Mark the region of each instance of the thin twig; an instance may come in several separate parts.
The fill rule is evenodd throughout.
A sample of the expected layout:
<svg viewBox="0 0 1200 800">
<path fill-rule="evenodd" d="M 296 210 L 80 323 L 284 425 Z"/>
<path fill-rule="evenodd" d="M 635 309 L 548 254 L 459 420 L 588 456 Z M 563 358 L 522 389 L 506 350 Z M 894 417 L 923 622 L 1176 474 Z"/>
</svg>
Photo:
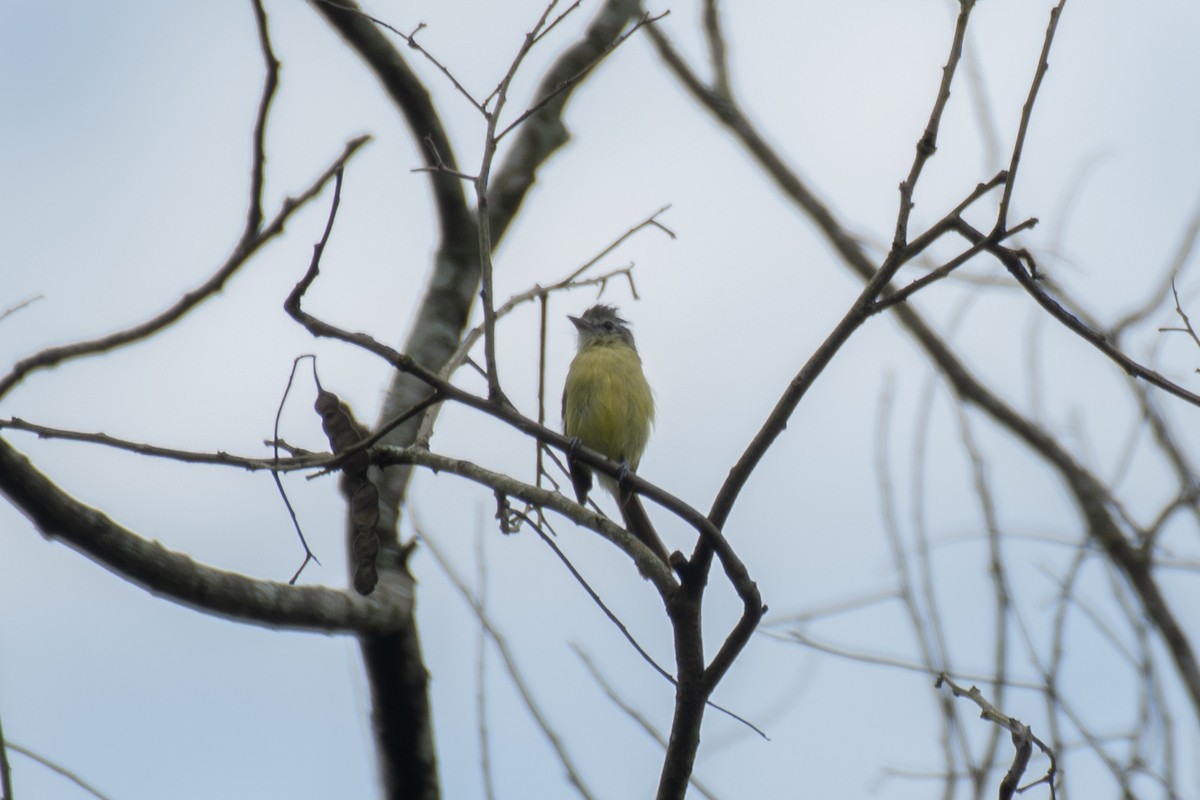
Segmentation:
<svg viewBox="0 0 1200 800">
<path fill-rule="evenodd" d="M 1007 172 L 1000 171 L 987 181 L 980 183 L 936 223 L 906 244 L 901 257 L 905 262 L 922 253 L 946 234 L 954 229 L 954 223 L 973 205 L 981 198 L 1007 181 Z"/>
<path fill-rule="evenodd" d="M 643 659 L 661 676 L 673 686 L 677 686 L 678 682 L 670 673 L 657 662 L 633 636 L 626 626 L 600 597 L 553 540 L 536 521 L 524 518 L 551 549 L 593 601 L 617 628 Z M 765 740 L 770 740 L 764 731 L 739 714 L 710 701 L 706 701 L 707 705 L 744 725 Z"/>
<path fill-rule="evenodd" d="M 548 295 L 540 295 L 538 307 L 539 316 L 538 321 L 538 360 L 537 421 L 539 425 L 546 426 L 546 407 L 547 403 L 546 388 L 549 300 Z M 541 487 L 543 478 L 546 474 L 544 462 L 546 450 L 542 445 L 538 444 L 535 448 L 535 476 L 537 485 Z"/>
<path fill-rule="evenodd" d="M 294 585 L 310 560 L 320 563 L 308 544 L 302 530 L 296 514 L 280 478 L 280 469 L 271 469 L 273 481 L 289 515 L 304 551 L 304 556 L 301 564 L 288 583 Z M 274 422 L 273 437 L 273 460 L 277 467 L 280 460 L 280 426 L 284 405 L 292 387 L 297 367 L 301 359 L 312 358 L 315 378 L 315 356 L 301 356 L 294 360 L 285 389 L 280 399 Z M 335 203 L 340 192 L 341 176 L 339 171 L 335 191 Z"/>
<path fill-rule="evenodd" d="M 414 529 L 444 573 L 459 592 L 495 645 L 514 685 L 531 716 L 556 754 L 566 773 L 569 781 L 580 796 L 594 800 L 594 795 L 585 783 L 562 738 L 554 728 L 538 703 L 503 635 L 499 633 L 477 597 L 471 591 L 435 540 L 427 535 L 420 524 L 414 520 Z"/>
<path fill-rule="evenodd" d="M 926 671 L 930 674 L 953 670 L 944 645 L 936 602 L 929 585 L 931 569 L 928 565 L 928 546 L 917 548 L 924 551 L 925 604 L 923 608 L 918 596 L 916 578 L 912 573 L 901 530 L 891 475 L 889 442 L 894 395 L 893 381 L 887 380 L 880 391 L 875 424 L 875 466 L 876 480 L 882 500 L 882 520 L 898 581 L 898 595 L 909 621 L 911 632 Z M 921 543 L 925 524 L 922 483 L 927 421 L 933 404 L 927 395 L 917 405 L 919 415 L 914 436 L 916 444 L 912 449 L 913 464 L 908 471 L 914 476 L 913 526 Z M 954 759 L 953 734 L 959 729 L 953 704 L 935 695 L 934 700 L 938 707 L 939 737 L 947 774 L 953 772 Z M 943 798 L 953 798 L 954 781 L 947 779 L 943 787 Z M 926 394 L 932 394 L 932 383 L 926 383 Z M 970 759 L 969 749 L 962 747 L 964 758 Z"/>
<path fill-rule="evenodd" d="M 963 447 L 969 459 L 977 501 L 987 535 L 989 551 L 989 574 L 991 578 L 995 605 L 994 612 L 994 635 L 993 670 L 996 678 L 992 683 L 992 697 L 999 706 L 1005 702 L 1005 682 L 1008 674 L 1009 630 L 1009 616 L 1012 603 L 1012 595 L 1002 547 L 1003 541 L 994 498 L 983 455 L 975 440 L 968 415 L 962 404 L 956 405 Z M 999 736 L 997 730 L 989 739 L 977 774 L 982 778 L 995 762 L 999 744 Z M 976 784 L 977 793 L 982 793 L 982 785 Z"/>
<path fill-rule="evenodd" d="M 495 800 L 496 795 L 491 765 L 491 752 L 488 725 L 486 683 L 486 629 L 481 620 L 477 630 L 476 649 L 476 710 L 478 721 L 478 731 L 480 750 L 480 767 L 486 800 Z M 487 562 L 484 547 L 484 526 L 481 509 L 477 514 L 475 536 L 476 581 L 476 595 L 481 609 L 486 613 L 488 598 L 488 575 Z"/>
<path fill-rule="evenodd" d="M 655 16 L 644 14 L 629 30 L 612 41 L 589 63 L 570 77 L 560 82 L 541 97 L 498 133 L 495 137 L 496 142 L 503 140 L 507 135 L 561 94 L 586 78 L 604 59 L 641 28 L 659 21 L 671 12 L 667 11 Z"/>
<path fill-rule="evenodd" d="M 829 602 L 830 603 L 819 607 L 781 615 L 772 615 L 771 619 L 763 622 L 760 629 L 766 630 L 789 625 L 803 625 L 825 618 L 855 611 L 898 599 L 900 593 L 895 589 L 888 588 Z"/>
<path fill-rule="evenodd" d="M 1051 634 L 1052 649 L 1049 663 L 1044 668 L 1040 663 L 1033 648 L 1028 648 L 1033 666 L 1039 670 L 1046 685 L 1044 695 L 1046 700 L 1052 750 L 1060 753 L 1065 745 L 1058 717 L 1064 717 L 1080 734 L 1091 749 L 1117 781 L 1125 796 L 1134 797 L 1128 776 L 1122 770 L 1120 766 L 1105 750 L 1101 738 L 1091 731 L 1067 702 L 1060 687 L 1063 664 L 1066 656 L 1066 633 L 1068 610 L 1075 605 L 1074 598 L 1075 588 L 1091 553 L 1087 538 L 1080 541 L 1077 551 L 1060 582 Z"/>
<path fill-rule="evenodd" d="M 608 619 L 613 623 L 642 659 L 648 663 L 652 669 L 672 685 L 676 685 L 676 680 L 666 669 L 662 667 L 636 639 L 624 623 L 601 598 L 553 539 L 537 522 L 524 516 L 525 520 L 567 569 L 575 580 Z"/>
<path fill-rule="evenodd" d="M 582 0 L 576 0 L 564 10 L 552 21 L 544 26 L 534 37 L 534 43 L 537 43 L 551 32 L 567 17 L 574 12 L 580 7 Z"/>
<path fill-rule="evenodd" d="M 971 244 L 969 248 L 932 271 L 902 288 L 888 293 L 875 304 L 880 311 L 905 301 L 915 293 L 948 276 L 961 266 L 974 258 L 991 244 L 1000 242 L 1036 225 L 1039 220 L 1031 218 L 1008 230 L 1002 231 L 993 231 L 988 241 L 982 241 Z"/>
<path fill-rule="evenodd" d="M 99 800 L 111 800 L 110 796 L 103 793 L 73 772 L 23 746 L 8 741 L 7 747 L 14 752 L 18 753 L 38 763 L 70 781 L 86 792 Z M 5 790 L 4 800 L 12 800 L 14 796 L 10 787 Z"/>
<path fill-rule="evenodd" d="M 637 224 L 625 231 L 556 285 L 565 286 L 571 284 L 584 273 L 638 232 L 649 227 L 655 227 L 662 231 L 673 241 L 677 238 L 676 234 L 658 219 L 671 208 L 670 204 L 661 207 Z"/>
<path fill-rule="evenodd" d="M 271 221 L 250 237 L 243 237 L 221 267 L 201 285 L 185 293 L 171 306 L 145 322 L 100 338 L 45 349 L 14 364 L 9 373 L 0 379 L 0 398 L 32 372 L 57 366 L 74 359 L 108 352 L 145 339 L 174 323 L 207 299 L 220 291 L 233 275 L 243 267 L 258 250 L 283 232 L 285 225 L 295 212 L 316 197 L 347 162 L 371 137 L 361 136 L 348 142 L 340 156 L 299 195 L 285 199 Z"/>
<path fill-rule="evenodd" d="M 908 221 L 914 204 L 912 197 L 924 166 L 937 150 L 937 139 L 944 110 L 949 100 L 951 87 L 961 55 L 970 15 L 976 0 L 963 0 L 960 4 L 949 55 L 942 71 L 942 79 L 925 129 L 916 146 L 916 153 L 908 175 L 900 184 L 900 204 L 897 216 L 892 248 L 887 261 L 898 258 L 907 245 Z"/>
<path fill-rule="evenodd" d="M 1015 251 L 998 244 L 986 244 L 985 249 L 998 259 L 1001 263 L 1034 300 L 1054 318 L 1120 366 L 1131 376 L 1140 378 L 1193 405 L 1200 406 L 1200 396 L 1171 381 L 1157 372 L 1139 363 L 1112 344 L 1103 333 L 1094 329 L 1068 310 L 1045 290 L 1032 257 L 1026 251 Z M 983 242 L 987 237 L 960 218 L 955 225 L 968 241 L 975 243 Z"/>
<path fill-rule="evenodd" d="M 784 632 L 770 630 L 760 630 L 760 634 L 777 641 L 796 644 L 823 653 L 858 663 L 873 665 L 936 677 L 938 673 L 930 671 L 926 665 L 895 656 L 858 651 L 814 639 L 798 629 L 794 629 Z M 952 674 L 959 680 L 985 683 L 995 681 L 995 676 L 957 671 Z M 1040 692 L 1045 688 L 1042 684 L 1009 679 L 1005 684 L 1011 688 Z"/>
<path fill-rule="evenodd" d="M 1200 203 L 1198 203 L 1184 227 L 1183 232 L 1163 273 L 1159 283 L 1144 302 L 1121 318 L 1111 326 L 1110 336 L 1115 340 L 1120 339 L 1124 331 L 1143 321 L 1157 310 L 1171 289 L 1176 279 L 1189 263 L 1197 244 L 1200 240 Z"/>
<path fill-rule="evenodd" d="M 314 267 L 319 263 L 333 229 L 340 201 L 344 170 L 340 168 L 335 174 L 334 188 L 326 223 L 319 241 L 314 245 L 312 260 Z M 293 508 L 283 486 L 279 470 L 272 470 L 271 475 L 279 493 L 289 513 L 298 536 L 304 548 L 304 558 L 289 582 L 294 585 L 310 560 L 320 563 L 310 548 L 304 536 Z M 276 414 L 273 437 L 273 454 L 277 464 L 279 459 L 280 421 L 284 405 L 294 377 L 298 360 L 293 362 L 293 368 Z M 313 375 L 319 389 L 320 385 L 316 375 L 315 356 L 313 362 Z"/>
<path fill-rule="evenodd" d="M 548 0 L 541 15 L 534 25 L 532 30 L 527 32 L 523 38 L 522 43 L 504 75 L 485 100 L 483 113 L 485 117 L 498 116 L 506 100 L 507 91 L 521 64 L 532 49 L 540 40 L 543 33 L 548 32 L 547 22 L 559 0 Z M 577 5 L 570 7 L 553 21 L 555 26 L 566 15 L 571 13 Z M 486 108 L 491 103 L 491 109 Z"/>
<path fill-rule="evenodd" d="M 578 644 L 572 643 L 570 646 L 583 663 L 593 678 L 613 703 L 619 708 L 663 748 L 667 748 L 668 740 L 650 721 L 623 698 L 603 675 L 592 659 Z M 711 800 L 716 800 L 716 795 L 693 775 L 689 779 L 690 784 L 701 794 Z"/>
<path fill-rule="evenodd" d="M 280 459 L 277 464 L 273 458 L 242 456 L 220 451 L 213 453 L 170 448 L 118 438 L 102 433 L 93 433 L 53 428 L 29 422 L 19 418 L 0 419 L 0 429 L 18 430 L 34 434 L 43 439 L 57 439 L 95 444 L 148 456 L 190 463 L 235 467 L 249 471 L 275 470 L 290 471 L 326 466 L 329 454 L 306 455 L 294 458 Z"/>
<path fill-rule="evenodd" d="M 44 295 L 38 294 L 24 300 L 0 312 L 0 321 L 2 321 L 11 315 L 23 309 L 37 301 L 44 299 Z"/>
<path fill-rule="evenodd" d="M 970 94 L 983 145 L 981 158 L 984 170 L 996 169 L 999 161 L 1000 146 L 997 123 L 994 110 L 988 98 L 988 88 L 981 57 L 969 30 L 964 48 L 964 62 L 967 83 L 970 88 Z"/>
<path fill-rule="evenodd" d="M 1062 0 L 1050 11 L 1050 18 L 1039 60 L 1022 113 L 1008 169 L 1008 179 L 999 205 L 996 226 L 1003 229 L 1007 224 L 1008 213 L 1019 165 L 1035 102 L 1044 77 L 1049 68 L 1049 55 L 1053 42 L 1058 22 L 1066 0 Z"/>
<path fill-rule="evenodd" d="M 1175 311 L 1177 315 L 1183 323 L 1184 327 L 1182 330 L 1186 332 L 1197 346 L 1200 347 L 1200 338 L 1194 328 L 1188 315 L 1182 307 L 1174 278 L 1172 278 L 1171 285 L 1171 291 L 1174 301 Z M 1177 328 L 1160 328 L 1159 331 L 1178 331 L 1182 329 Z"/>
<path fill-rule="evenodd" d="M 606 272 L 584 280 L 581 276 L 636 233 L 648 227 L 658 228 L 674 239 L 676 235 L 656 218 L 669 209 L 669 205 L 661 208 L 649 217 L 626 231 L 583 264 L 565 277 L 545 287 L 538 285 L 512 296 L 494 310 L 497 321 L 508 315 L 518 306 L 560 291 L 596 285 L 605 286 L 609 280 L 619 276 L 629 275 L 632 270 L 631 265 Z M 466 360 L 470 351 L 483 336 L 485 326 L 481 323 L 463 336 L 457 350 L 446 362 L 439 374 L 442 379 L 449 379 Z"/>
<path fill-rule="evenodd" d="M 1013 765 L 1000 787 L 1000 800 L 1009 800 L 1015 792 L 1022 791 L 1042 783 L 1047 783 L 1052 800 L 1056 795 L 1055 780 L 1057 773 L 1057 763 L 1054 751 L 1032 733 L 1031 729 L 1015 718 L 1005 714 L 984 698 L 981 691 L 973 686 L 969 689 L 963 689 L 948 676 L 943 674 L 938 677 L 936 687 L 948 686 L 955 697 L 964 697 L 969 699 L 981 709 L 981 718 L 1002 726 L 1011 732 L 1017 751 Z M 1024 772 L 1029 759 L 1029 744 L 1035 744 L 1048 758 L 1050 763 L 1046 773 L 1041 779 L 1023 787 L 1018 787 L 1019 781 Z"/>
<path fill-rule="evenodd" d="M 416 40 L 416 35 L 427 26 L 423 22 L 418 24 L 411 33 L 405 33 L 392 25 L 357 8 L 328 0 L 313 0 L 344 12 L 354 14 L 394 34 L 403 40 L 411 48 L 417 51 L 439 70 L 450 81 L 453 86 L 473 107 L 482 112 L 484 108 L 458 80 L 450 70 L 421 44 Z"/>
<path fill-rule="evenodd" d="M 264 177 L 266 156 L 265 139 L 269 110 L 278 86 L 279 62 L 273 50 L 269 35 L 267 16 L 261 0 L 252 0 L 253 9 L 260 47 L 265 67 L 264 84 L 253 129 L 252 161 L 249 210 L 248 208 L 244 237 L 252 236 L 260 230 L 264 214 L 263 209 Z"/>
<path fill-rule="evenodd" d="M 497 130 L 500 116 L 506 104 L 508 90 L 522 63 L 537 42 L 537 33 L 543 29 L 558 0 L 550 0 L 532 31 L 527 33 L 521 46 L 513 58 L 507 71 L 490 97 L 491 109 L 482 111 L 486 121 L 486 126 L 479 169 L 475 181 L 477 230 L 481 271 L 480 294 L 483 313 L 484 339 L 484 357 L 489 400 L 498 403 L 508 403 L 501 388 L 496 357 L 496 314 L 495 307 L 493 246 L 488 192 L 491 170 L 498 144 Z"/>
</svg>

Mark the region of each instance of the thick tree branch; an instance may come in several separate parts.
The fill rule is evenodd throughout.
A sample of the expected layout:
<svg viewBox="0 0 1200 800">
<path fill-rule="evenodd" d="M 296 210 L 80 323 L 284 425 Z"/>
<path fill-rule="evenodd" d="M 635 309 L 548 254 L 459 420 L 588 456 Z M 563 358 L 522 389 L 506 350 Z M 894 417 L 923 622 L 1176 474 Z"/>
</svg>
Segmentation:
<svg viewBox="0 0 1200 800">
<path fill-rule="evenodd" d="M 410 614 L 400 634 L 362 639 L 361 644 L 372 697 L 374 727 L 385 785 L 389 796 L 432 800 L 439 796 L 436 758 L 427 690 L 428 676 L 422 661 L 415 619 Z M 404 350 L 420 362 L 436 370 L 452 352 L 465 326 L 479 277 L 479 255 L 475 241 L 476 225 L 458 178 L 432 170 L 427 172 L 440 232 L 431 275 Z M 428 91 L 385 35 L 348 0 L 317 0 L 314 6 L 368 65 L 405 118 L 425 165 L 457 168 L 453 148 Z M 399 513 L 411 474 L 403 468 L 367 476 L 379 492 L 379 510 L 376 534 L 381 547 L 379 587 L 412 587 L 399 537 Z M 378 417 L 380 424 L 419 404 L 428 393 L 423 383 L 399 371 L 393 375 Z M 389 432 L 386 441 L 398 445 L 411 444 L 421 424 L 419 415 Z"/>
<path fill-rule="evenodd" d="M 259 625 L 329 632 L 386 632 L 398 628 L 412 597 L 376 593 L 370 599 L 322 587 L 296 587 L 277 582 L 258 580 L 210 567 L 131 532 L 97 510 L 79 502 L 45 476 L 5 440 L 0 437 L 0 491 L 48 538 L 58 539 L 127 580 L 147 590 L 204 612 Z"/>
<path fill-rule="evenodd" d="M 420 156 L 427 167 L 444 165 L 457 170 L 457 163 L 452 145 L 428 90 L 397 49 L 371 18 L 363 13 L 352 0 L 314 0 L 313 6 L 365 62 L 402 114 L 418 147 Z M 461 183 L 458 179 L 439 174 L 436 169 L 427 172 L 434 197 L 443 248 L 458 243 L 471 244 L 474 225 Z"/>
<path fill-rule="evenodd" d="M 419 149 L 434 196 L 439 232 L 433 268 L 404 349 L 414 360 L 435 370 L 440 368 L 456 347 L 467 320 L 479 280 L 480 270 L 475 220 L 460 180 L 441 170 L 458 170 L 452 145 L 428 91 L 407 62 L 370 17 L 362 13 L 352 0 L 314 0 L 313 6 L 368 65 L 403 116 Z M 379 539 L 384 548 L 398 549 L 398 515 L 411 475 L 407 468 L 397 468 L 373 478 L 380 491 Z M 427 391 L 423 383 L 404 373 L 396 373 L 385 395 L 378 420 L 392 419 L 419 401 Z M 413 442 L 420 425 L 419 417 L 395 429 L 386 442 L 400 447 Z"/>
</svg>

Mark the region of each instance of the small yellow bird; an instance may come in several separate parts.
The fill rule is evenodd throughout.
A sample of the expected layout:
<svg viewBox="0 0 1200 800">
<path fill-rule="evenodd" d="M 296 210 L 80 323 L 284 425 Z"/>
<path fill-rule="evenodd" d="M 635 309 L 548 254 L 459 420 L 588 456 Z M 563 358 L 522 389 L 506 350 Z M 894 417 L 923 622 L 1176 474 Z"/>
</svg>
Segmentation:
<svg viewBox="0 0 1200 800">
<path fill-rule="evenodd" d="M 569 368 L 563 391 L 562 412 L 565 434 L 633 471 L 637 468 L 648 441 L 655 414 L 653 394 L 645 377 L 631 330 L 613 306 L 599 304 L 590 308 L 579 317 L 568 316 L 578 331 L 578 351 Z M 667 549 L 655 531 L 637 494 L 624 488 L 618 480 L 601 474 L 601 483 L 618 501 L 627 528 L 667 564 L 670 560 Z M 592 469 L 568 456 L 571 479 L 578 501 L 583 504 L 592 485 Z"/>
</svg>

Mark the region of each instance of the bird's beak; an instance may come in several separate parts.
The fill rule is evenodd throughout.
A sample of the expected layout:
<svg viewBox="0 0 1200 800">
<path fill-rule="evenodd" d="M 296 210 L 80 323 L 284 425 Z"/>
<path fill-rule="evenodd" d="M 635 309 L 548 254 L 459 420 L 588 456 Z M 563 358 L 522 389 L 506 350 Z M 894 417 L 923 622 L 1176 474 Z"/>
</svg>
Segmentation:
<svg viewBox="0 0 1200 800">
<path fill-rule="evenodd" d="M 583 330 L 586 324 L 579 318 L 574 316 L 568 315 L 568 319 L 573 323 L 577 330 Z"/>
</svg>

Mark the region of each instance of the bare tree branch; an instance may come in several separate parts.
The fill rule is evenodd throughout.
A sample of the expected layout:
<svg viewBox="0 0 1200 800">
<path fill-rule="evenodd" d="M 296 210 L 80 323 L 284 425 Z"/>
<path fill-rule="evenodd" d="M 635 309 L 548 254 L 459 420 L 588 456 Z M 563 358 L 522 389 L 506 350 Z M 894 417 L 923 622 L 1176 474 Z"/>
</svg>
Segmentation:
<svg viewBox="0 0 1200 800">
<path fill-rule="evenodd" d="M 1032 733 L 1031 729 L 1015 718 L 1003 713 L 982 696 L 982 692 L 975 687 L 965 690 L 944 674 L 938 677 L 937 686 L 947 685 L 955 697 L 966 697 L 980 707 L 982 718 L 1005 728 L 1011 732 L 1016 750 L 1012 766 L 1001 783 L 999 797 L 1003 800 L 1011 800 L 1015 793 L 1045 782 L 1049 788 L 1051 799 L 1056 796 L 1055 782 L 1057 773 L 1057 764 L 1054 751 Z M 1019 788 L 1019 782 L 1027 767 L 1032 748 L 1035 744 L 1048 757 L 1050 764 L 1045 776 L 1031 784 Z"/>
<path fill-rule="evenodd" d="M 937 150 L 937 139 L 943 114 L 950 97 L 950 90 L 960 61 L 970 15 L 976 0 L 962 0 L 947 61 L 942 71 L 942 79 L 925 129 L 916 146 L 916 154 L 907 177 L 900 183 L 900 206 L 898 211 L 892 248 L 880 271 L 887 270 L 889 263 L 900 258 L 908 240 L 908 224 L 913 205 L 912 197 L 924 166 Z"/>
<path fill-rule="evenodd" d="M 266 244 L 282 233 L 286 223 L 294 213 L 318 195 L 335 175 L 370 137 L 362 136 L 348 142 L 342 154 L 306 189 L 294 198 L 287 198 L 271 221 L 262 229 L 242 238 L 222 266 L 204 283 L 185 294 L 169 308 L 143 323 L 107 336 L 73 344 L 49 348 L 17 362 L 6 376 L 0 378 L 0 398 L 32 372 L 60 365 L 73 359 L 104 353 L 147 338 L 177 321 L 204 301 L 221 290 L 231 277 L 239 270 Z"/>
<path fill-rule="evenodd" d="M 480 621 L 476 643 L 476 711 L 478 719 L 478 731 L 480 751 L 480 769 L 484 792 L 485 800 L 495 800 L 496 793 L 491 765 L 491 747 L 488 723 L 486 686 L 487 682 L 486 655 L 487 629 Z M 488 569 L 484 549 L 484 521 L 480 513 L 476 523 L 475 540 L 476 586 L 475 595 L 482 613 L 487 613 L 488 599 Z"/>
<path fill-rule="evenodd" d="M 1013 251 L 994 242 L 983 246 L 987 251 L 998 259 L 1021 286 L 1055 319 L 1094 347 L 1133 377 L 1140 378 L 1157 387 L 1196 406 L 1200 406 L 1200 396 L 1176 384 L 1157 372 L 1140 364 L 1112 344 L 1103 333 L 1091 327 L 1053 298 L 1042 286 L 1031 256 L 1020 251 Z M 983 243 L 985 236 L 961 219 L 955 224 L 966 238 L 974 244 Z M 1029 268 L 1022 262 L 1029 262 Z"/>
<path fill-rule="evenodd" d="M 592 800 L 595 796 L 582 777 L 562 738 L 555 729 L 537 701 L 504 637 L 499 633 L 480 602 L 451 564 L 439 545 L 418 527 L 418 534 L 438 563 L 444 573 L 459 592 L 495 645 L 508 672 L 524 704 L 554 750 L 567 775 L 569 781 L 580 796 Z"/>
<path fill-rule="evenodd" d="M 924 607 L 917 592 L 917 579 L 909 565 L 909 555 L 904 545 L 891 477 L 889 446 L 891 424 L 890 419 L 894 401 L 892 386 L 888 380 L 880 393 L 876 422 L 875 471 L 882 501 L 882 519 L 898 584 L 898 596 L 908 619 L 921 662 L 928 673 L 933 674 L 954 670 L 945 648 L 935 600 L 930 596 L 929 581 L 932 570 L 928 562 L 928 545 L 925 529 L 922 479 L 926 449 L 925 444 L 928 417 L 932 406 L 929 396 L 933 385 L 926 385 L 926 395 L 919 404 L 911 471 L 914 475 L 913 526 L 917 532 L 919 556 L 924 577 Z M 942 797 L 951 800 L 954 794 L 954 732 L 961 732 L 953 705 L 945 697 L 935 697 L 939 722 L 939 737 L 946 769 Z M 968 757 L 969 750 L 960 742 L 960 750 Z"/>
<path fill-rule="evenodd" d="M 1004 188 L 997 215 L 997 227 L 1004 228 L 1007 224 L 1008 214 L 1019 165 L 1034 106 L 1043 79 L 1049 68 L 1049 55 L 1054 39 L 1058 22 L 1067 0 L 1061 0 L 1058 4 L 1052 8 L 1039 60 L 1022 113 L 1015 139 L 1008 171 L 1009 179 Z M 974 0 L 964 2 L 964 6 L 973 4 Z"/>
<path fill-rule="evenodd" d="M 570 138 L 564 119 L 567 104 L 580 83 L 577 79 L 586 66 L 597 61 L 639 13 L 637 0 L 608 0 L 596 10 L 591 22 L 576 42 L 563 50 L 546 72 L 538 86 L 531 107 L 538 109 L 514 130 L 515 136 L 507 137 L 507 148 L 489 182 L 489 203 L 492 247 L 497 246 L 511 225 L 537 178 L 537 172 Z"/>
<path fill-rule="evenodd" d="M 1192 645 L 1153 578 L 1149 563 L 1125 540 L 1104 486 L 1039 425 L 1022 415 L 976 378 L 952 349 L 908 303 L 893 307 L 897 320 L 916 341 L 960 398 L 979 408 L 1048 463 L 1060 475 L 1092 537 L 1102 546 L 1136 589 L 1144 608 L 1166 644 L 1195 709 L 1200 714 L 1200 672 Z M 878 274 L 867 253 L 817 196 L 775 152 L 733 101 L 721 99 L 700 81 L 655 25 L 647 31 L 664 63 L 686 89 L 735 136 L 758 163 L 761 169 L 812 221 L 847 267 L 867 283 Z"/>
<path fill-rule="evenodd" d="M 0 438 L 0 490 L 46 537 L 60 540 L 125 579 L 153 593 L 205 612 L 246 623 L 329 632 L 384 632 L 397 629 L 411 597 L 378 594 L 369 599 L 322 587 L 295 587 L 282 583 L 258 580 L 210 567 L 127 530 L 99 511 L 79 502 L 53 483 L 7 442 Z"/>
<path fill-rule="evenodd" d="M 0 321 L 2 321 L 10 316 L 31 305 L 39 300 L 43 299 L 43 295 L 39 294 L 19 302 L 14 305 L 7 308 L 0 312 Z"/>
<path fill-rule="evenodd" d="M 1003 548 L 1002 536 L 995 499 L 988 476 L 986 462 L 972 432 L 970 419 L 960 404 L 957 408 L 962 442 L 971 464 L 972 477 L 983 523 L 987 535 L 989 558 L 989 573 L 992 583 L 994 599 L 994 638 L 992 696 L 996 704 L 1003 705 L 1006 697 L 1006 682 L 1008 674 L 1009 638 L 1009 619 L 1012 603 L 1012 593 Z M 995 730 L 988 740 L 976 780 L 976 793 L 983 794 L 982 780 L 995 762 L 999 745 L 999 733 Z"/>
<path fill-rule="evenodd" d="M 267 119 L 278 85 L 279 62 L 274 53 L 270 40 L 267 17 L 261 0 L 253 0 L 252 4 L 261 52 L 263 57 L 265 69 L 264 85 L 253 130 L 253 145 L 249 209 L 243 238 L 247 238 L 258 232 L 263 220 L 263 197 L 265 182 L 265 143 Z"/>
<path fill-rule="evenodd" d="M 15 743 L 7 742 L 7 748 L 32 760 L 70 781 L 84 791 L 101 800 L 110 800 L 110 796 L 103 793 L 73 772 L 27 748 Z M 3 800 L 12 800 L 15 796 L 12 792 L 11 787 L 7 787 L 3 796 Z"/>
<path fill-rule="evenodd" d="M 654 727 L 646 717 L 635 709 L 623 698 L 619 694 L 603 675 L 591 657 L 576 644 L 571 644 L 572 649 L 584 664 L 593 678 L 609 698 L 619 708 L 663 748 L 667 747 L 668 741 L 666 737 Z M 690 779 L 690 785 L 707 798 L 711 800 L 716 800 L 716 795 L 693 775 Z"/>
</svg>

